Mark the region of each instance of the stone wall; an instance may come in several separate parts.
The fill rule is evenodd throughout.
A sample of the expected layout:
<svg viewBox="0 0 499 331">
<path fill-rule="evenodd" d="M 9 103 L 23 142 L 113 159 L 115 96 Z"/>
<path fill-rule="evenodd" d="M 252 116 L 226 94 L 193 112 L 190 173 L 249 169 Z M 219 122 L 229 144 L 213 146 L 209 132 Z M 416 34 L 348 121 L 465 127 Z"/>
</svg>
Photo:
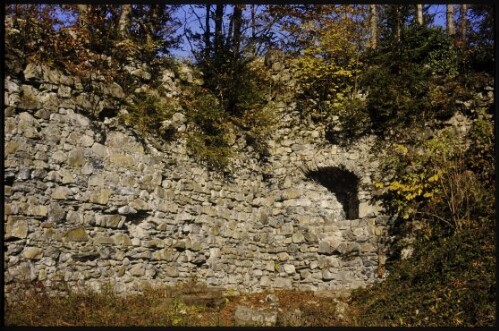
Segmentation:
<svg viewBox="0 0 499 331">
<path fill-rule="evenodd" d="M 25 282 L 40 281 L 53 290 L 82 287 L 97 289 L 109 283 L 120 293 L 140 290 L 143 285 L 169 285 L 194 279 L 208 285 L 243 291 L 257 291 L 273 288 L 309 290 L 348 289 L 366 285 L 378 279 L 378 268 L 385 258 L 379 246 L 384 227 L 384 219 L 377 215 L 378 208 L 369 204 L 370 194 L 365 187 L 377 165 L 368 154 L 370 140 L 366 139 L 347 149 L 328 143 L 321 128 L 300 119 L 295 105 L 282 94 L 270 101 L 280 119 L 270 144 L 268 162 L 257 162 L 251 147 L 239 136 L 234 142 L 237 153 L 229 179 L 208 171 L 189 156 L 183 139 L 158 146 L 140 138 L 113 118 L 91 119 L 86 114 L 119 113 L 126 95 L 118 84 L 94 80 L 91 93 L 74 77 L 69 77 L 46 66 L 28 64 L 21 75 L 5 79 L 5 243 L 5 291 L 7 295 L 22 287 Z M 359 219 L 346 219 L 344 209 L 333 192 L 306 174 L 312 171 L 326 171 L 332 167 L 346 169 L 358 177 Z M 191 80 L 188 70 L 181 71 L 185 77 L 165 69 L 163 76 L 163 95 L 176 96 L 182 79 Z M 273 78 L 284 80 L 292 88 L 289 72 L 282 71 Z"/>
</svg>

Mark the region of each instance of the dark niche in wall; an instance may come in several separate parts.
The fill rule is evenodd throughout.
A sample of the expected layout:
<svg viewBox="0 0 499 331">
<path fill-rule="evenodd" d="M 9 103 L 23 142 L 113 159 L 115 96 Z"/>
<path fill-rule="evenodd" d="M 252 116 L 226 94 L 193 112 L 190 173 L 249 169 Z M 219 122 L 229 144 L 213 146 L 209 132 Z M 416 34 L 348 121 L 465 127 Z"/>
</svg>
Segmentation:
<svg viewBox="0 0 499 331">
<path fill-rule="evenodd" d="M 307 178 L 311 179 L 319 183 L 328 189 L 330 192 L 334 193 L 337 199 L 342 205 L 347 219 L 357 219 L 359 216 L 359 210 L 358 187 L 359 179 L 355 174 L 348 170 L 338 167 L 325 167 L 312 171 L 308 171 L 306 174 Z"/>
</svg>

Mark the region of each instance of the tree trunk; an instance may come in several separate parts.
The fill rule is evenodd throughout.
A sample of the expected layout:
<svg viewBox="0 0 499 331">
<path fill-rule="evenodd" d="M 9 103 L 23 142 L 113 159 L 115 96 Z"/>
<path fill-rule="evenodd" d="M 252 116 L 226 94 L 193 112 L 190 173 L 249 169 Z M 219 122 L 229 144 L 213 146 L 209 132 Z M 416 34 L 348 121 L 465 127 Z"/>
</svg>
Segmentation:
<svg viewBox="0 0 499 331">
<path fill-rule="evenodd" d="M 216 5 L 215 16 L 215 38 L 214 42 L 215 46 L 215 56 L 219 55 L 223 45 L 222 22 L 223 24 L 223 4 L 218 4 Z"/>
<path fill-rule="evenodd" d="M 396 5 L 395 12 L 395 33 L 396 41 L 399 42 L 400 42 L 401 38 L 401 19 L 400 6 L 398 5 Z"/>
<path fill-rule="evenodd" d="M 423 19 L 423 6 L 422 4 L 418 4 L 416 5 L 417 13 L 417 20 L 418 24 L 422 26 L 424 24 Z"/>
<path fill-rule="evenodd" d="M 378 17 L 376 4 L 371 4 L 370 7 L 370 12 L 371 16 L 370 18 L 371 38 L 371 46 L 372 50 L 377 48 L 378 36 Z"/>
<path fill-rule="evenodd" d="M 465 4 L 461 4 L 460 9 L 460 25 L 459 30 L 460 28 L 460 37 L 462 44 L 463 47 L 466 46 L 467 38 L 467 33 L 466 35 L 467 27 L 467 5 Z"/>
<path fill-rule="evenodd" d="M 204 37 L 205 47 L 205 58 L 208 59 L 210 54 L 211 49 L 210 34 L 210 14 L 211 6 L 210 4 L 206 4 L 206 11 L 205 26 L 206 24 Z"/>
<path fill-rule="evenodd" d="M 252 39 L 255 40 L 256 38 L 256 21 L 255 6 L 253 3 L 251 6 L 251 31 Z"/>
<path fill-rule="evenodd" d="M 238 4 L 236 6 L 235 4 L 233 19 L 234 24 L 233 29 L 233 55 L 235 59 L 238 59 L 239 55 L 241 37 L 242 15 L 243 10 L 242 5 Z"/>
<path fill-rule="evenodd" d="M 130 21 L 130 15 L 132 8 L 130 4 L 123 4 L 122 6 L 122 10 L 120 16 L 118 25 L 119 31 L 119 38 L 123 40 L 127 38 L 129 33 Z"/>
<path fill-rule="evenodd" d="M 452 4 L 447 4 L 446 16 L 448 36 L 454 36 L 456 32 L 455 30 L 454 15 L 454 8 Z"/>
<path fill-rule="evenodd" d="M 229 46 L 232 45 L 233 30 L 234 24 L 234 13 L 236 5 L 234 5 L 233 14 L 232 14 L 229 22 L 229 26 L 227 34 L 226 33 L 225 45 L 227 45 L 227 47 L 231 47 Z"/>
<path fill-rule="evenodd" d="M 161 29 L 160 23 L 160 19 L 159 19 L 164 8 L 164 4 L 150 4 L 150 9 L 148 23 L 148 31 L 147 36 L 149 41 L 153 41 L 155 40 L 157 36 L 157 32 Z"/>
</svg>

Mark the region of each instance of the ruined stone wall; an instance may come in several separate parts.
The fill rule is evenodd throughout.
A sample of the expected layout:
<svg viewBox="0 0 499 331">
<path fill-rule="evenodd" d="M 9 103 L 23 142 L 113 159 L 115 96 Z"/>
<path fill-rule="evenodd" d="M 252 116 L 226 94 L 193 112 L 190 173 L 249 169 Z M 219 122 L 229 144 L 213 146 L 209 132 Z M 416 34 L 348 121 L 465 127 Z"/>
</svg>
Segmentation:
<svg viewBox="0 0 499 331">
<path fill-rule="evenodd" d="M 26 282 L 40 281 L 55 292 L 57 288 L 99 288 L 110 283 L 120 294 L 138 290 L 144 285 L 173 285 L 178 282 L 195 279 L 208 285 L 243 291 L 257 291 L 272 288 L 307 290 L 348 289 L 366 285 L 378 279 L 377 268 L 385 260 L 378 247 L 383 229 L 383 219 L 376 214 L 378 208 L 369 204 L 370 194 L 364 188 L 376 166 L 368 154 L 369 138 L 347 149 L 328 143 L 321 128 L 301 120 L 295 104 L 281 94 L 270 102 L 280 118 L 270 144 L 268 162 L 259 162 L 241 137 L 233 141 L 238 150 L 229 179 L 208 171 L 188 155 L 183 139 L 158 146 L 142 140 L 114 119 L 92 120 L 85 114 L 118 113 L 126 97 L 118 84 L 95 80 L 90 93 L 77 78 L 66 76 L 46 66 L 29 64 L 17 78 L 8 76 L 5 81 L 5 203 L 4 207 L 5 291 L 8 296 Z M 342 167 L 359 177 L 359 219 L 346 219 L 344 209 L 333 192 L 318 182 L 307 177 L 307 170 L 320 171 L 329 167 Z M 182 93 L 175 89 L 181 78 L 166 69 L 162 76 L 170 96 Z M 294 88 L 285 69 L 273 78 L 288 81 L 289 89 Z"/>
</svg>

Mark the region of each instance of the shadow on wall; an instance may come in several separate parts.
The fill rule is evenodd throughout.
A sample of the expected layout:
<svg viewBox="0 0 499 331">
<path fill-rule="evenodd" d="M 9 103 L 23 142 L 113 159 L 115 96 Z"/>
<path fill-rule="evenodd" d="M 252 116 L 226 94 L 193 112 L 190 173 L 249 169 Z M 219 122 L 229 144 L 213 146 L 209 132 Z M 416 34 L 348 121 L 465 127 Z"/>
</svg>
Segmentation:
<svg viewBox="0 0 499 331">
<path fill-rule="evenodd" d="M 327 188 L 330 192 L 334 193 L 337 199 L 342 205 L 347 219 L 355 219 L 359 218 L 359 208 L 358 189 L 359 179 L 355 174 L 348 170 L 337 167 L 324 167 L 316 170 L 307 172 L 306 177 L 315 181 Z"/>
</svg>

